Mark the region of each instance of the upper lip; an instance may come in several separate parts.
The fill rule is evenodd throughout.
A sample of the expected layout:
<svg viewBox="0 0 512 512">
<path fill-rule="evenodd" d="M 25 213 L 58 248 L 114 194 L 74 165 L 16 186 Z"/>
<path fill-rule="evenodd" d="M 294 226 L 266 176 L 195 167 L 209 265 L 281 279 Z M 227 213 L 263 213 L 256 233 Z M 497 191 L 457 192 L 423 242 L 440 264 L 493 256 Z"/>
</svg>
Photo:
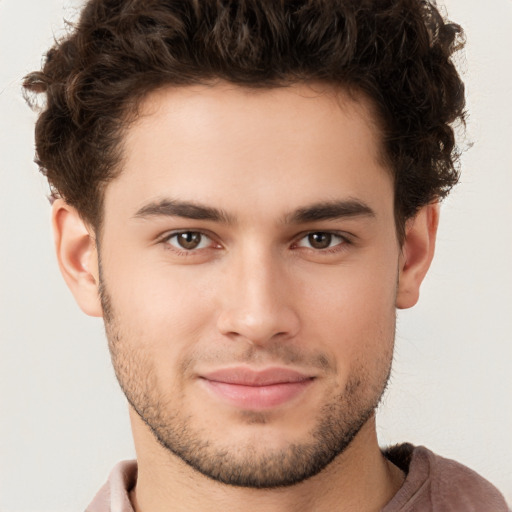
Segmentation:
<svg viewBox="0 0 512 512">
<path fill-rule="evenodd" d="M 296 370 L 282 367 L 273 367 L 260 370 L 243 367 L 232 367 L 201 374 L 200 377 L 207 380 L 229 384 L 251 386 L 265 386 L 279 384 L 302 382 L 313 378 L 315 376 L 306 374 Z"/>
</svg>

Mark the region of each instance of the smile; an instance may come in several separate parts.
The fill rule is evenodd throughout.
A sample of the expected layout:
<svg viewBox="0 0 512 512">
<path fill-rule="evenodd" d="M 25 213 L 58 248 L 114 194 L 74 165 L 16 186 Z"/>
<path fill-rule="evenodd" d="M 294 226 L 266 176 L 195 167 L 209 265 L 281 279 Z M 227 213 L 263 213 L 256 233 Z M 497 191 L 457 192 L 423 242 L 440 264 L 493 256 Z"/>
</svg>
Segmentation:
<svg viewBox="0 0 512 512">
<path fill-rule="evenodd" d="M 201 376 L 201 380 L 208 391 L 222 400 L 238 408 L 249 410 L 266 410 L 286 404 L 306 391 L 316 378 L 293 370 L 282 368 L 272 368 L 261 371 L 256 371 L 245 368 L 231 368 L 217 371 Z"/>
</svg>

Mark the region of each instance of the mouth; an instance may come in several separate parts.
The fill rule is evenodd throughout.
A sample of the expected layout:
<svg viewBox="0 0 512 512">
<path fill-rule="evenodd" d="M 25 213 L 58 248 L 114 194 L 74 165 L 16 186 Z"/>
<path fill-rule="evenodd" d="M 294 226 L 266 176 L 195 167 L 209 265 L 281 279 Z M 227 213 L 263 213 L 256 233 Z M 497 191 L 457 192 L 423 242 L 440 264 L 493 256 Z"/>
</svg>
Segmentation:
<svg viewBox="0 0 512 512">
<path fill-rule="evenodd" d="M 209 392 L 221 400 L 241 409 L 250 410 L 266 410 L 283 405 L 296 399 L 306 391 L 315 380 L 315 376 L 309 375 L 287 368 L 269 368 L 259 371 L 241 367 L 237 367 L 219 370 L 201 375 L 200 380 Z"/>
</svg>

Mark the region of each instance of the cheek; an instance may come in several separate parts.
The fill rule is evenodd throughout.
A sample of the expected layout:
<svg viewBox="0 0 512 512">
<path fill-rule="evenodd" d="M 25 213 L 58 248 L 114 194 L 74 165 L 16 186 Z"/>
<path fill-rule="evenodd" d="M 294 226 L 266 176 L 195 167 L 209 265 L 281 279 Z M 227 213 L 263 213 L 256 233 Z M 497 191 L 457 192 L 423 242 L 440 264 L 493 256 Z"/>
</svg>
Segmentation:
<svg viewBox="0 0 512 512">
<path fill-rule="evenodd" d="M 177 364 L 177 360 L 185 356 L 201 336 L 207 323 L 211 322 L 212 314 L 211 302 L 208 298 L 209 294 L 208 284 L 194 276 L 192 269 L 182 269 L 177 272 L 158 265 L 145 266 L 133 264 L 129 268 L 120 266 L 111 269 L 110 274 L 105 268 L 106 284 L 112 296 L 113 313 L 120 330 L 121 341 L 126 346 L 131 346 L 154 360 L 157 367 Z"/>
<path fill-rule="evenodd" d="M 165 262 L 150 260 L 147 264 L 136 262 L 124 268 L 114 269 L 108 277 L 110 288 L 115 288 L 118 296 L 118 302 L 126 310 L 132 310 L 134 314 L 138 316 L 147 315 L 148 319 L 159 318 L 161 322 L 177 325 L 184 322 L 187 311 L 191 313 L 198 310 L 208 296 L 211 286 L 205 277 L 205 273 L 197 270 L 192 266 L 174 266 Z"/>
<path fill-rule="evenodd" d="M 325 350 L 332 354 L 337 362 L 341 374 L 344 367 L 347 372 L 356 361 L 365 361 L 369 364 L 383 357 L 388 358 L 393 346 L 396 314 L 395 309 L 396 285 L 396 272 L 392 261 L 387 265 L 380 265 L 375 267 L 347 268 L 336 269 L 323 279 L 316 279 L 314 286 L 309 287 L 307 306 L 303 304 L 302 309 L 307 315 L 302 324 L 306 330 L 305 337 L 325 344 Z"/>
</svg>

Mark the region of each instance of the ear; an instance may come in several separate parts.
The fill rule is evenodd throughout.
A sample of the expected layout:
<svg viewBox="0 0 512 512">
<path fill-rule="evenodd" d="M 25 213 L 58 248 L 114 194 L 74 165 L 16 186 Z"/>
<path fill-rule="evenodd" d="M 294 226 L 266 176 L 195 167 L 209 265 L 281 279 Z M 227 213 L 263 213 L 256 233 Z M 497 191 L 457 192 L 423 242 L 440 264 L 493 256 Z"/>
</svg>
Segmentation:
<svg viewBox="0 0 512 512">
<path fill-rule="evenodd" d="M 406 228 L 405 237 L 399 262 L 399 278 L 396 302 L 396 307 L 400 309 L 410 308 L 417 303 L 421 284 L 431 264 L 434 254 L 436 237 L 439 218 L 439 203 L 433 203 L 421 208 L 415 216 L 406 222 Z"/>
<path fill-rule="evenodd" d="M 52 224 L 54 235 L 56 253 L 61 272 L 68 286 L 81 309 L 90 316 L 102 316 L 102 310 L 98 292 L 99 278 L 98 259 L 96 243 L 92 228 L 86 225 L 76 210 L 62 199 L 56 199 L 52 207 Z"/>
</svg>

